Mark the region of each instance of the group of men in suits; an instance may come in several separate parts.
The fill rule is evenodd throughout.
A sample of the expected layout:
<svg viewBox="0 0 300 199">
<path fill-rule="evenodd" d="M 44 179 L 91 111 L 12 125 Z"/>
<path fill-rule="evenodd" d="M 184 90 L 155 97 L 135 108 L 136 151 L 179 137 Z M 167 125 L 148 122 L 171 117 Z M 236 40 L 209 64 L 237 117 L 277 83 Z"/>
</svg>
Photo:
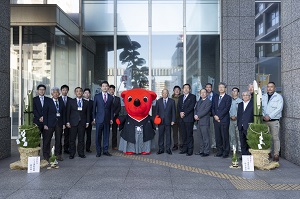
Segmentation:
<svg viewBox="0 0 300 199">
<path fill-rule="evenodd" d="M 57 160 L 62 161 L 62 137 L 64 134 L 64 153 L 69 154 L 69 158 L 73 159 L 77 151 L 79 157 L 85 158 L 85 151 L 91 154 L 91 137 L 92 125 L 96 123 L 96 143 L 97 157 L 101 157 L 102 147 L 101 149 L 102 136 L 103 138 L 103 155 L 112 156 L 108 151 L 109 130 L 112 123 L 113 127 L 113 146 L 116 147 L 116 124 L 114 124 L 113 119 L 117 117 L 121 108 L 120 98 L 114 96 L 115 89 L 114 85 L 109 85 L 107 81 L 103 81 L 101 84 L 101 93 L 95 95 L 94 101 L 90 99 L 91 95 L 91 92 L 89 88 L 83 89 L 79 87 L 74 88 L 75 99 L 68 97 L 69 86 L 65 85 L 61 86 L 61 88 L 55 87 L 51 88 L 51 98 L 45 96 L 46 86 L 44 85 L 38 85 L 37 90 L 38 96 L 34 97 L 33 102 L 34 123 L 38 125 L 40 131 L 43 137 L 43 155 L 44 159 L 49 160 L 50 156 L 50 147 L 53 134 L 55 135 L 55 155 L 57 156 Z M 78 142 L 76 145 L 76 138 Z M 86 136 L 86 143 L 85 140 L 85 134 Z"/>
</svg>

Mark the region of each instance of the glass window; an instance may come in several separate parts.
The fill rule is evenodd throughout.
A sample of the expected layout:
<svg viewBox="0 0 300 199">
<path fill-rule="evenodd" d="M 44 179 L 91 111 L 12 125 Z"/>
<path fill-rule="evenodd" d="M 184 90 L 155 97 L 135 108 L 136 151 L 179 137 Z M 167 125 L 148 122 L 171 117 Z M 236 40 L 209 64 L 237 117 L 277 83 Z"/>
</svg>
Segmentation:
<svg viewBox="0 0 300 199">
<path fill-rule="evenodd" d="M 117 9 L 117 28 L 119 33 L 122 32 L 147 32 L 148 30 L 148 1 L 143 0 L 135 1 L 131 0 L 131 1 L 122 0 L 118 0 Z"/>
<path fill-rule="evenodd" d="M 152 0 L 152 28 L 153 32 L 172 32 L 177 31 L 182 32 L 183 28 L 183 1 L 181 0 Z"/>
<path fill-rule="evenodd" d="M 279 12 L 278 8 L 274 10 L 271 14 L 271 25 L 273 26 L 279 23 Z"/>
</svg>

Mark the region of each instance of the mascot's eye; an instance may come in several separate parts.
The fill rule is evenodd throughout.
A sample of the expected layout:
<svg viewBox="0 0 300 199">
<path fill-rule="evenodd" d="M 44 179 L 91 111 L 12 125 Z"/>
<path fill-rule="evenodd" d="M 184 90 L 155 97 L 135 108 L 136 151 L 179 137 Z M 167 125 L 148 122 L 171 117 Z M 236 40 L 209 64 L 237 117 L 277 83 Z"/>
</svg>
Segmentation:
<svg viewBox="0 0 300 199">
<path fill-rule="evenodd" d="M 132 97 L 130 95 L 128 98 L 128 102 L 131 102 L 132 101 Z"/>
<path fill-rule="evenodd" d="M 147 102 L 148 100 L 147 96 L 146 98 L 145 96 L 143 99 L 144 102 Z"/>
</svg>

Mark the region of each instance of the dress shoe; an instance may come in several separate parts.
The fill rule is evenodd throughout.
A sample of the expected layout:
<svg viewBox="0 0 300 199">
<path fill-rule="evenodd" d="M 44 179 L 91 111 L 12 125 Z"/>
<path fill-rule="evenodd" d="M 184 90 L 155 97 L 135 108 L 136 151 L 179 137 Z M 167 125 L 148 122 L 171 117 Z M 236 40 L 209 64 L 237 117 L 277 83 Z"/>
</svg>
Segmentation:
<svg viewBox="0 0 300 199">
<path fill-rule="evenodd" d="M 56 159 L 59 161 L 63 161 L 63 159 L 59 154 Z"/>
<path fill-rule="evenodd" d="M 224 155 L 220 154 L 216 154 L 213 156 L 218 157 L 222 157 Z"/>
<path fill-rule="evenodd" d="M 66 154 L 70 154 L 69 150 L 64 150 L 65 155 Z"/>
<path fill-rule="evenodd" d="M 180 151 L 179 154 L 186 154 L 188 152 L 184 151 Z"/>
<path fill-rule="evenodd" d="M 74 159 L 74 155 L 70 155 L 69 158 L 70 159 Z"/>
<path fill-rule="evenodd" d="M 174 145 L 172 149 L 173 151 L 178 150 L 178 146 L 176 145 Z"/>
<path fill-rule="evenodd" d="M 108 156 L 113 156 L 108 152 L 103 152 L 103 155 Z"/>
<path fill-rule="evenodd" d="M 84 155 L 79 155 L 80 158 L 86 158 L 86 156 Z"/>
<path fill-rule="evenodd" d="M 205 154 L 201 152 L 197 152 L 197 153 L 194 154 L 196 155 L 201 155 Z"/>
<path fill-rule="evenodd" d="M 100 157 L 101 155 L 101 153 L 97 153 L 96 157 Z"/>
<path fill-rule="evenodd" d="M 230 155 L 224 155 L 221 157 L 226 158 L 230 157 L 228 156 Z"/>
<path fill-rule="evenodd" d="M 274 161 L 278 162 L 279 160 L 279 155 L 274 155 L 273 161 Z"/>
<path fill-rule="evenodd" d="M 158 155 L 164 153 L 164 151 L 160 150 L 156 153 Z"/>
<path fill-rule="evenodd" d="M 118 147 L 113 147 L 112 150 L 118 150 Z"/>
<path fill-rule="evenodd" d="M 90 150 L 86 150 L 86 152 L 91 153 L 93 152 Z"/>
<path fill-rule="evenodd" d="M 179 149 L 182 150 L 183 146 L 184 145 L 179 145 Z"/>
<path fill-rule="evenodd" d="M 172 151 L 170 149 L 166 151 L 169 155 L 172 155 Z"/>
<path fill-rule="evenodd" d="M 192 156 L 192 153 L 186 153 L 186 156 Z"/>
<path fill-rule="evenodd" d="M 209 154 L 205 153 L 204 153 L 200 156 L 203 157 L 209 156 Z"/>
</svg>

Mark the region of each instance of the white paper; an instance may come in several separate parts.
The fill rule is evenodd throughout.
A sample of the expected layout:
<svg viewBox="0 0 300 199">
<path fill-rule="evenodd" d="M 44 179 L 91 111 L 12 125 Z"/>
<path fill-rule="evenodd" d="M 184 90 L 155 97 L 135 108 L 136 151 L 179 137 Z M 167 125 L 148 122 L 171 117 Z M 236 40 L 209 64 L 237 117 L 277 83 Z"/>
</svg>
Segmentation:
<svg viewBox="0 0 300 199">
<path fill-rule="evenodd" d="M 22 140 L 24 143 L 26 141 L 26 137 L 25 136 Z"/>
<path fill-rule="evenodd" d="M 242 155 L 242 165 L 243 171 L 254 171 L 254 165 L 253 156 L 251 155 Z"/>
<path fill-rule="evenodd" d="M 16 139 L 16 143 L 19 144 L 20 144 L 20 143 L 19 139 Z"/>
<path fill-rule="evenodd" d="M 23 146 L 27 146 L 29 144 L 26 142 L 24 142 Z"/>
<path fill-rule="evenodd" d="M 39 173 L 40 171 L 40 156 L 35 156 L 31 157 L 28 157 L 28 173 Z"/>
</svg>

